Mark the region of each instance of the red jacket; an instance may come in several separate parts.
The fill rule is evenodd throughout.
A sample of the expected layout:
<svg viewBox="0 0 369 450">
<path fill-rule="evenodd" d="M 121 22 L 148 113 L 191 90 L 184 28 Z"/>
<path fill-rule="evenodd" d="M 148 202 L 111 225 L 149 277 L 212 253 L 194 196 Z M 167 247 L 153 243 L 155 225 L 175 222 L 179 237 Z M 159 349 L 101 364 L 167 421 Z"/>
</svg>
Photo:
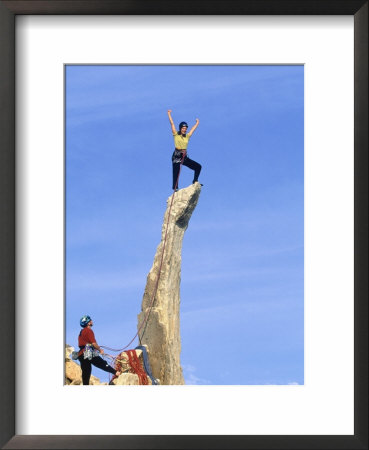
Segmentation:
<svg viewBox="0 0 369 450">
<path fill-rule="evenodd" d="M 91 344 L 96 342 L 95 338 L 94 333 L 90 327 L 86 327 L 81 330 L 81 331 L 78 338 L 78 344 L 81 350 L 80 354 L 84 353 L 83 352 L 83 348 L 84 348 L 86 344 Z"/>
</svg>

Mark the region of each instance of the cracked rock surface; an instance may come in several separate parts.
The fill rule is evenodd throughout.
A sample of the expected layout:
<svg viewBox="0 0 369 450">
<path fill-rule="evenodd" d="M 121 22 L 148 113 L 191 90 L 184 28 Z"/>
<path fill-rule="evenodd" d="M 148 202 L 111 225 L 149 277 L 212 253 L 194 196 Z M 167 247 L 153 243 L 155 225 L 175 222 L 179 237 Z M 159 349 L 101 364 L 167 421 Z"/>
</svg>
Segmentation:
<svg viewBox="0 0 369 450">
<path fill-rule="evenodd" d="M 147 277 L 147 282 L 142 301 L 141 312 L 138 316 L 138 326 L 141 343 L 147 345 L 150 350 L 150 363 L 154 377 L 161 380 L 161 384 L 168 385 L 184 385 L 184 380 L 180 360 L 181 345 L 180 330 L 180 294 L 182 241 L 190 219 L 199 199 L 201 188 L 201 183 L 195 183 L 176 192 L 171 206 L 172 196 L 168 197 L 163 223 L 161 241 L 157 248 L 152 267 Z M 157 289 L 153 306 L 150 311 L 150 309 L 157 284 Z M 163 258 L 158 285 L 157 283 L 159 270 L 162 258 Z M 147 317 L 146 325 L 140 326 Z M 165 241 L 164 254 L 163 252 L 164 240 Z"/>
</svg>

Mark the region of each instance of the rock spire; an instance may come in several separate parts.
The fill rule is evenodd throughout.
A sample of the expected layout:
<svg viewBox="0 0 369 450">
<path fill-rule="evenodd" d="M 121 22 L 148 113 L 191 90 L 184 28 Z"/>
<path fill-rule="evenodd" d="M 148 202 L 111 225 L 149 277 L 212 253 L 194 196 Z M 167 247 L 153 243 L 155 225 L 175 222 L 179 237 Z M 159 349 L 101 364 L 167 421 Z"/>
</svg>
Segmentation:
<svg viewBox="0 0 369 450">
<path fill-rule="evenodd" d="M 138 316 L 138 326 L 141 343 L 148 346 L 150 354 L 150 363 L 154 377 L 160 379 L 160 384 L 171 385 L 184 385 L 184 380 L 180 360 L 181 345 L 180 332 L 180 294 L 182 241 L 190 219 L 198 201 L 201 190 L 201 184 L 197 182 L 188 187 L 180 190 L 168 198 L 162 229 L 161 241 L 157 248 L 152 267 L 147 277 L 147 282 L 142 301 L 141 312 Z M 159 282 L 158 277 L 160 264 L 161 268 Z M 152 302 L 154 294 L 156 299 Z"/>
</svg>

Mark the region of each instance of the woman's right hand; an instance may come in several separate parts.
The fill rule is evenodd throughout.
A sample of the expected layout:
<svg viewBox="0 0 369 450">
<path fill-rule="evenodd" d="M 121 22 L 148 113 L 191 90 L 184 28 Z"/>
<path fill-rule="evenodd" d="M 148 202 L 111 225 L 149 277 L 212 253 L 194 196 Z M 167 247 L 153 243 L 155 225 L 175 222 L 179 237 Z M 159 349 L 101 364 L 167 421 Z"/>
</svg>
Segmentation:
<svg viewBox="0 0 369 450">
<path fill-rule="evenodd" d="M 173 110 L 168 110 L 168 114 L 170 115 L 172 111 Z"/>
</svg>

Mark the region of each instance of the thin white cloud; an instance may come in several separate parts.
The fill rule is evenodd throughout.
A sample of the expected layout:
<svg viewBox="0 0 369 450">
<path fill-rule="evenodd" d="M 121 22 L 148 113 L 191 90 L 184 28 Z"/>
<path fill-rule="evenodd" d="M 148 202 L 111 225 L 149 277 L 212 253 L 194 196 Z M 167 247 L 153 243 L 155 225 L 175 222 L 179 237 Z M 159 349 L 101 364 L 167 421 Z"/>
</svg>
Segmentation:
<svg viewBox="0 0 369 450">
<path fill-rule="evenodd" d="M 182 364 L 183 373 L 186 385 L 208 385 L 213 383 L 210 380 L 199 377 L 196 374 L 196 369 L 193 365 L 187 364 Z"/>
</svg>

